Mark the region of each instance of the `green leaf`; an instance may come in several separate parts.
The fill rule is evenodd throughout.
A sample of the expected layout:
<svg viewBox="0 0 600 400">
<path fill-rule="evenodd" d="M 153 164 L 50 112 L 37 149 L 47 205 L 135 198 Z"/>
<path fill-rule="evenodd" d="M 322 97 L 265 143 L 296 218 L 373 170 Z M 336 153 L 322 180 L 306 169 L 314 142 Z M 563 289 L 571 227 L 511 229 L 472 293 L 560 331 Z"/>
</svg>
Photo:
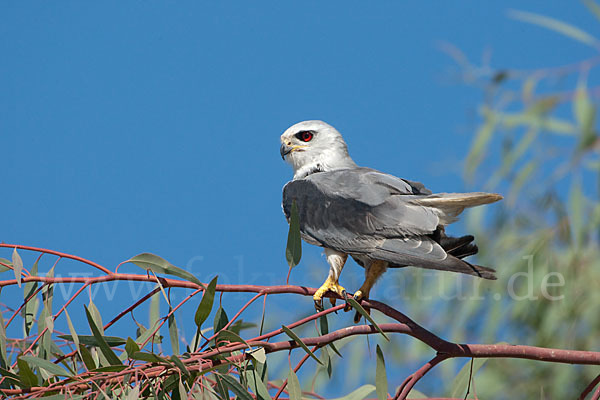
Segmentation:
<svg viewBox="0 0 600 400">
<path fill-rule="evenodd" d="M 150 301 L 149 314 L 149 325 L 151 326 L 155 324 L 159 319 L 160 309 L 160 293 L 156 292 L 153 296 L 152 294 Z M 160 330 L 156 333 L 160 334 Z"/>
<path fill-rule="evenodd" d="M 301 239 L 299 219 L 298 208 L 295 199 L 292 204 L 289 222 L 289 229 L 286 250 L 286 259 L 290 268 L 296 267 L 300 261 L 302 253 Z"/>
<path fill-rule="evenodd" d="M 97 368 L 96 364 L 94 361 L 93 357 L 90 352 L 85 346 L 80 344 L 78 350 L 83 362 L 88 370 L 89 371 L 93 370 Z"/>
<path fill-rule="evenodd" d="M 80 342 L 78 336 L 74 327 L 71 320 L 67 310 L 65 308 L 65 316 L 67 320 L 68 327 L 71 334 L 69 339 L 65 340 L 69 340 L 73 341 L 78 352 L 79 354 L 79 346 Z M 62 338 L 65 339 L 64 337 Z"/>
<path fill-rule="evenodd" d="M 57 395 L 43 396 L 43 400 L 65 400 L 65 394 L 55 394 Z M 67 398 L 69 400 L 80 400 L 85 399 L 85 396 L 81 395 L 75 395 L 69 394 Z"/>
<path fill-rule="evenodd" d="M 20 358 L 28 363 L 37 367 L 45 370 L 51 374 L 57 376 L 71 377 L 73 374 L 67 371 L 62 367 L 47 360 L 33 356 L 21 356 Z"/>
<path fill-rule="evenodd" d="M 225 375 L 219 374 L 219 375 L 222 380 L 232 391 L 240 400 L 254 400 L 252 396 L 248 392 L 239 382 L 229 375 Z"/>
<path fill-rule="evenodd" d="M 179 344 L 179 333 L 176 322 L 174 313 L 168 316 L 168 325 L 171 345 L 173 354 L 178 354 L 180 353 Z"/>
<path fill-rule="evenodd" d="M 430 397 L 428 396 L 417 390 L 416 390 L 413 388 L 409 393 L 407 396 L 407 399 L 426 399 Z"/>
<path fill-rule="evenodd" d="M 573 111 L 580 130 L 580 138 L 578 148 L 581 150 L 585 150 L 595 142 L 596 136 L 595 131 L 596 109 L 590 100 L 586 87 L 583 83 L 579 83 L 578 85 L 573 103 Z"/>
<path fill-rule="evenodd" d="M 91 346 L 100 347 L 100 343 L 98 341 L 95 336 L 89 335 L 76 335 L 79 342 L 84 345 Z M 120 337 L 108 336 L 102 336 L 104 340 L 110 347 L 119 346 L 124 344 L 128 341 Z M 60 335 L 59 338 L 77 343 L 73 335 Z"/>
<path fill-rule="evenodd" d="M 17 248 L 15 247 L 12 254 L 12 264 L 15 277 L 19 288 L 21 287 L 22 277 L 23 262 L 20 256 L 17 251 Z"/>
<path fill-rule="evenodd" d="M 263 382 L 257 371 L 253 369 L 245 371 L 244 376 L 249 388 L 256 394 L 258 400 L 270 400 L 272 399 L 265 384 Z"/>
<path fill-rule="evenodd" d="M 180 399 L 185 400 L 188 398 L 187 393 L 188 393 L 181 379 L 179 379 L 178 382 L 178 388 Z"/>
<path fill-rule="evenodd" d="M 389 341 L 389 339 L 381 329 L 372 318 L 364 309 L 354 298 L 350 297 L 348 299 L 347 297 L 347 302 L 358 312 L 376 328 L 379 333 L 381 333 L 384 338 Z"/>
<path fill-rule="evenodd" d="M 169 262 L 158 256 L 150 253 L 143 253 L 133 257 L 125 262 L 130 262 L 146 270 L 150 270 L 158 274 L 165 274 L 179 277 L 196 284 L 199 286 L 203 286 L 202 284 L 195 276 L 188 272 L 169 263 Z"/>
<path fill-rule="evenodd" d="M 203 323 L 209 316 L 213 306 L 216 287 L 218 275 L 211 280 L 211 281 L 204 292 L 202 299 L 196 311 L 194 319 L 197 327 L 201 327 Z"/>
<path fill-rule="evenodd" d="M 140 346 L 144 343 L 148 341 L 158 326 L 160 322 L 156 320 L 156 322 L 153 326 L 148 329 L 142 330 L 140 327 L 141 335 L 136 338 L 135 342 Z M 157 341 L 152 341 L 155 342 Z"/>
<path fill-rule="evenodd" d="M 315 360 L 320 364 L 323 365 L 323 364 L 314 354 L 302 341 L 294 332 L 284 325 L 282 325 L 282 330 L 291 338 L 302 348 Z"/>
<path fill-rule="evenodd" d="M 217 393 L 218 393 L 221 400 L 229 400 L 229 392 L 223 379 L 222 380 L 222 375 L 219 374 L 215 374 L 216 386 Z"/>
<path fill-rule="evenodd" d="M 88 306 L 88 309 L 96 326 L 101 333 L 103 335 L 104 335 L 104 331 L 102 318 L 100 312 L 91 299 Z"/>
<path fill-rule="evenodd" d="M 388 394 L 388 384 L 386 372 L 385 362 L 383 354 L 379 345 L 377 345 L 376 350 L 377 361 L 376 366 L 376 391 L 378 400 L 387 400 Z"/>
<path fill-rule="evenodd" d="M 325 335 L 329 333 L 329 331 L 327 315 L 322 315 L 319 319 L 320 325 L 321 335 Z M 332 341 L 329 345 L 332 349 L 339 357 L 343 358 L 341 354 L 336 347 Z"/>
<path fill-rule="evenodd" d="M 106 358 L 108 362 L 112 365 L 121 365 L 122 363 L 110 347 L 104 338 L 100 331 L 96 325 L 88 308 L 84 305 L 85 310 L 87 319 L 92 332 L 98 343 L 98 345 L 102 353 Z"/>
<path fill-rule="evenodd" d="M 25 335 L 29 336 L 31 328 L 36 316 L 37 309 L 39 306 L 39 301 L 37 297 L 32 297 L 36 291 L 38 287 L 38 282 L 31 281 L 25 283 L 24 290 L 24 301 L 26 301 L 25 307 L 23 307 L 21 314 L 24 320 L 24 325 Z M 38 261 L 36 260 L 32 267 L 30 271 L 31 276 L 38 276 Z"/>
<path fill-rule="evenodd" d="M 8 368 L 7 347 L 7 339 L 5 327 L 2 312 L 0 312 L 0 368 Z"/>
<path fill-rule="evenodd" d="M 5 376 L 5 381 L 7 380 L 16 385 L 23 388 L 24 387 L 31 387 L 20 380 L 22 379 L 17 375 L 3 368 L 0 368 L 0 373 L 4 378 Z M 0 387 L 4 388 L 6 387 L 2 386 Z"/>
<path fill-rule="evenodd" d="M 0 273 L 3 272 L 8 271 L 13 269 L 6 267 L 8 266 L 13 266 L 12 265 L 11 261 L 8 260 L 0 257 Z M 5 264 L 5 265 L 3 265 L 1 264 Z"/>
<path fill-rule="evenodd" d="M 375 386 L 371 385 L 372 384 L 368 384 L 363 386 L 362 386 L 345 396 L 335 399 L 331 399 L 334 400 L 362 400 L 375 390 Z"/>
<path fill-rule="evenodd" d="M 129 336 L 126 342 L 125 347 L 126 352 L 130 358 L 134 355 L 133 354 L 140 351 L 140 349 L 136 342 L 130 337 Z"/>
<path fill-rule="evenodd" d="M 468 361 L 456 376 L 451 386 L 451 397 L 466 397 L 467 388 L 469 387 L 470 378 L 474 377 L 476 373 L 483 365 L 487 360 L 486 358 L 476 358 Z"/>
<path fill-rule="evenodd" d="M 223 329 L 217 334 L 216 343 L 223 342 L 221 341 L 226 341 L 236 343 L 241 343 L 245 344 L 248 348 L 252 348 L 251 347 L 245 340 L 235 333 L 228 330 Z"/>
<path fill-rule="evenodd" d="M 593 47 L 597 49 L 598 41 L 593 36 L 577 27 L 559 20 L 549 17 L 529 12 L 514 10 L 509 10 L 508 14 L 511 18 L 536 25 L 552 30 L 572 39 L 576 40 Z"/>
<path fill-rule="evenodd" d="M 214 333 L 217 333 L 227 325 L 229 321 L 226 313 L 224 309 L 223 309 L 220 305 L 215 314 L 214 321 Z"/>
<path fill-rule="evenodd" d="M 29 387 L 38 386 L 38 380 L 36 376 L 31 369 L 26 361 L 21 357 L 17 357 L 17 363 L 19 370 L 19 376 L 20 380 L 25 386 Z"/>
<path fill-rule="evenodd" d="M 153 353 L 149 353 L 140 351 L 134 353 L 131 358 L 137 360 L 148 362 L 159 363 L 163 363 L 170 364 L 168 360 Z"/>
<path fill-rule="evenodd" d="M 302 400 L 302 393 L 300 384 L 297 376 L 290 366 L 288 378 L 288 382 L 287 387 L 288 385 L 289 400 Z"/>
<path fill-rule="evenodd" d="M 111 366 L 106 366 L 94 369 L 93 372 L 120 372 L 124 370 L 130 366 L 124 365 L 109 365 Z"/>
<path fill-rule="evenodd" d="M 327 372 L 329 378 L 331 378 L 332 374 L 332 367 L 331 358 L 328 351 L 326 346 L 320 348 L 321 352 L 321 357 L 322 361 L 325 365 L 325 367 L 324 367 Z"/>
<path fill-rule="evenodd" d="M 243 330 L 252 328 L 256 327 L 256 324 L 247 322 L 245 322 L 241 319 L 239 319 L 231 325 L 228 329 L 232 332 L 233 332 L 239 335 L 240 331 Z"/>
<path fill-rule="evenodd" d="M 184 375 L 188 376 L 192 375 L 191 374 L 185 365 L 181 360 L 181 359 L 174 355 L 171 355 L 170 359 L 180 370 Z"/>
</svg>

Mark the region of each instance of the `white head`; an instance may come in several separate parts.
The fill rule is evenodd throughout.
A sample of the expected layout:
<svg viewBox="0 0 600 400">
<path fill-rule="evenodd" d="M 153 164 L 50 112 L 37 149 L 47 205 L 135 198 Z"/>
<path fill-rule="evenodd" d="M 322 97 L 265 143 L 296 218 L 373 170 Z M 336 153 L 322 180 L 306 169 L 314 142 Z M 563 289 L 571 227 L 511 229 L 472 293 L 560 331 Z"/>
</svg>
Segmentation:
<svg viewBox="0 0 600 400">
<path fill-rule="evenodd" d="M 291 164 L 294 170 L 294 179 L 301 179 L 314 172 L 325 171 L 355 167 L 356 165 L 348 153 L 347 146 L 339 132 L 332 126 L 322 121 L 316 120 L 299 122 L 287 129 L 281 136 L 281 146 L 280 151 L 282 158 Z"/>
</svg>

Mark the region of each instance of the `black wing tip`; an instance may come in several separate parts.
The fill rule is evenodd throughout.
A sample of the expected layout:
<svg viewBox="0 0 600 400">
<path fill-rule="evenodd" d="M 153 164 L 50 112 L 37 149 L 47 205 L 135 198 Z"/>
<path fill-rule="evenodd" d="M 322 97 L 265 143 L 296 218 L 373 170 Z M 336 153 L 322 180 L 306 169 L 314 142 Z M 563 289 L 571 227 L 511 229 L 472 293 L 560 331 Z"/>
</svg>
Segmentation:
<svg viewBox="0 0 600 400">
<path fill-rule="evenodd" d="M 497 280 L 496 272 L 495 270 L 490 268 L 472 264 L 462 261 L 464 262 L 470 266 L 473 270 L 473 275 L 484 279 L 491 280 Z"/>
</svg>

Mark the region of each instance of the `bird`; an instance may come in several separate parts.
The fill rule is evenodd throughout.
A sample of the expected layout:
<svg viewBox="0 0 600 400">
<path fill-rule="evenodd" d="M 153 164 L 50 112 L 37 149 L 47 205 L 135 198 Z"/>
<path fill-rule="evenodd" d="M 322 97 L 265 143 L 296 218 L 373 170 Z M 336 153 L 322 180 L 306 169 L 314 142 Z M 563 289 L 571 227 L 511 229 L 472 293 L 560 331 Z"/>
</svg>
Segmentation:
<svg viewBox="0 0 600 400">
<path fill-rule="evenodd" d="M 491 280 L 497 279 L 494 269 L 469 263 L 464 258 L 479 252 L 472 235 L 454 237 L 446 234 L 446 227 L 457 220 L 459 215 L 466 208 L 493 203 L 502 199 L 500 194 L 479 192 L 467 193 L 434 193 L 419 182 L 403 179 L 371 168 L 358 166 L 349 155 L 347 144 L 340 133 L 332 126 L 320 120 L 308 120 L 294 124 L 281 134 L 280 156 L 293 167 L 293 179 L 283 187 L 282 207 L 289 224 L 293 203 L 296 203 L 302 240 L 310 244 L 322 247 L 329 267 L 328 277 L 312 297 L 317 311 L 323 310 L 323 297 L 330 291 L 346 299 L 346 290 L 338 281 L 349 255 L 365 270 L 365 281 L 353 296 L 356 301 L 368 299 L 373 285 L 389 268 L 414 267 L 454 272 Z M 361 320 L 358 312 L 354 322 Z M 335 305 L 335 298 L 330 297 L 331 303 Z"/>
</svg>

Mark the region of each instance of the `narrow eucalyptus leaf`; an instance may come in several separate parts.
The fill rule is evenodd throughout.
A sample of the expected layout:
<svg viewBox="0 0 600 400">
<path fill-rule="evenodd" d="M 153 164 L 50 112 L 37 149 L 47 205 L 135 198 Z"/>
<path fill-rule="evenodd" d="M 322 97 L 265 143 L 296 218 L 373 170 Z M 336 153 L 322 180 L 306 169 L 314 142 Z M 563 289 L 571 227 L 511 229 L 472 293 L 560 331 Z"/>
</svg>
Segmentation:
<svg viewBox="0 0 600 400">
<path fill-rule="evenodd" d="M 69 377 L 74 375 L 72 373 L 67 371 L 62 367 L 47 360 L 33 356 L 22 356 L 19 358 L 30 364 L 43 369 L 53 375 Z"/>
<path fill-rule="evenodd" d="M 12 267 L 12 262 L 4 258 L 1 258 L 0 256 L 0 273 L 3 272 L 8 271 L 13 269 L 11 268 L 7 267 L 10 266 Z"/>
<path fill-rule="evenodd" d="M 131 358 L 133 354 L 140 351 L 140 349 L 136 342 L 130 337 L 128 337 L 125 345 L 125 349 L 129 357 Z"/>
<path fill-rule="evenodd" d="M 299 217 L 298 208 L 295 199 L 292 204 L 289 222 L 289 229 L 286 250 L 286 259 L 290 268 L 295 267 L 300 262 L 302 250 L 301 243 L 301 239 Z"/>
<path fill-rule="evenodd" d="M 168 318 L 168 324 L 170 339 L 171 346 L 173 354 L 180 354 L 179 341 L 179 333 L 176 322 L 175 315 L 171 314 Z"/>
<path fill-rule="evenodd" d="M 181 360 L 181 359 L 174 355 L 171 355 L 170 359 L 180 370 L 184 375 L 189 376 L 192 374 L 190 372 L 185 365 Z"/>
<path fill-rule="evenodd" d="M 220 377 L 222 380 L 240 400 L 255 400 L 242 385 L 235 379 L 234 379 L 232 375 L 222 375 L 221 373 Z"/>
<path fill-rule="evenodd" d="M 214 277 L 211 281 L 204 292 L 202 299 L 196 311 L 194 321 L 199 328 L 202 324 L 209 316 L 213 306 L 216 287 L 218 277 Z"/>
<path fill-rule="evenodd" d="M 248 386 L 256 395 L 258 400 L 270 400 L 272 399 L 266 386 L 263 382 L 260 376 L 256 370 L 250 369 L 251 370 L 246 370 L 244 375 Z"/>
<path fill-rule="evenodd" d="M 372 384 L 368 384 L 363 386 L 362 386 L 345 396 L 339 398 L 333 399 L 331 400 L 362 400 L 375 390 L 375 386 L 371 385 Z"/>
<path fill-rule="evenodd" d="M 130 262 L 146 270 L 150 270 L 158 274 L 164 274 L 176 276 L 201 286 L 202 284 L 194 275 L 169 263 L 169 262 L 158 256 L 150 253 L 143 253 L 133 257 L 125 262 Z"/>
<path fill-rule="evenodd" d="M 294 332 L 284 325 L 282 325 L 282 330 L 291 338 L 302 348 L 316 361 L 320 364 L 323 365 L 322 363 L 306 345 L 302 341 Z"/>
<path fill-rule="evenodd" d="M 28 387 L 38 386 L 38 380 L 36 376 L 31 369 L 26 361 L 21 357 L 17 357 L 17 365 L 19 369 L 19 376 L 21 383 Z"/>
<path fill-rule="evenodd" d="M 89 335 L 76 335 L 78 342 L 84 345 L 91 346 L 99 347 L 100 345 L 98 341 L 95 336 Z M 123 345 L 127 342 L 124 338 L 111 336 L 102 336 L 108 345 L 112 347 Z M 70 341 L 76 342 L 74 335 L 60 335 L 59 338 Z"/>
<path fill-rule="evenodd" d="M 350 297 L 347 300 L 348 303 L 367 320 L 376 328 L 378 332 L 380 332 L 385 339 L 389 341 L 389 339 L 381 329 L 372 318 L 364 309 L 354 298 Z"/>
<path fill-rule="evenodd" d="M 245 344 L 250 349 L 250 345 L 242 338 L 238 335 L 233 332 L 224 329 L 219 332 L 216 339 L 217 344 L 218 343 L 224 341 L 232 342 L 234 343 L 236 342 Z"/>
<path fill-rule="evenodd" d="M 121 365 L 122 363 L 110 347 L 99 330 L 94 321 L 91 314 L 86 306 L 84 306 L 88 323 L 102 353 L 106 358 L 108 362 L 112 365 Z"/>
<path fill-rule="evenodd" d="M 19 288 L 21 287 L 22 277 L 23 262 L 20 256 L 17 251 L 17 248 L 15 247 L 12 254 L 12 264 L 15 277 Z"/>
<path fill-rule="evenodd" d="M 288 385 L 287 383 L 289 395 L 290 400 L 302 400 L 302 393 L 300 384 L 297 376 L 290 366 L 288 377 Z"/>
<path fill-rule="evenodd" d="M 461 397 L 465 396 L 470 381 L 476 373 L 485 363 L 489 359 L 483 358 L 475 358 L 467 361 L 463 367 L 456 376 L 453 381 L 451 385 L 451 397 Z"/>
<path fill-rule="evenodd" d="M 226 313 L 224 309 L 223 309 L 220 305 L 215 314 L 214 321 L 214 332 L 217 333 L 227 325 L 229 321 Z"/>
<path fill-rule="evenodd" d="M 320 325 L 321 335 L 325 335 L 329 333 L 329 331 L 327 315 L 322 315 L 319 319 Z M 343 357 L 336 347 L 332 341 L 330 344 L 329 342 L 329 346 L 339 357 L 343 358 Z"/>
<path fill-rule="evenodd" d="M 377 345 L 376 350 L 376 355 L 377 359 L 376 366 L 376 391 L 378 400 L 386 400 L 388 397 L 388 384 L 385 363 L 383 353 L 379 345 Z"/>
<path fill-rule="evenodd" d="M 80 344 L 78 350 L 83 362 L 88 370 L 89 371 L 93 370 L 97 368 L 97 366 L 89 350 L 84 346 Z"/>
</svg>

